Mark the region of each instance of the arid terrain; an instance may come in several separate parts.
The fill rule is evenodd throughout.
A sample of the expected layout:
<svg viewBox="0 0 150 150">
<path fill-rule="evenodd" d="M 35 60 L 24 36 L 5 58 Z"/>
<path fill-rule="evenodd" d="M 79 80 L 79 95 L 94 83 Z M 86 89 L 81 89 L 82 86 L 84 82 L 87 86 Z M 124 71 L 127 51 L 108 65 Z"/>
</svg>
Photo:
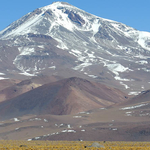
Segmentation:
<svg viewBox="0 0 150 150">
<path fill-rule="evenodd" d="M 102 18 L 88 13 L 76 7 L 64 2 L 54 2 L 53 4 L 39 8 L 27 14 L 11 24 L 6 28 L 0 32 L 0 139 L 3 140 L 62 140 L 76 140 L 80 141 L 84 140 L 101 141 L 148 141 L 150 138 L 150 41 L 150 33 L 137 30 L 122 23 Z"/>
<path fill-rule="evenodd" d="M 9 139 L 36 140 L 89 140 L 98 141 L 96 140 L 105 141 L 148 141 L 150 134 L 150 122 L 149 118 L 150 116 L 149 91 L 146 91 L 135 97 L 127 97 L 127 95 L 117 89 L 108 87 L 102 84 L 79 78 L 71 78 L 58 80 L 58 77 L 40 77 L 39 83 L 43 84 L 45 79 L 50 82 L 34 89 L 31 88 L 29 91 L 16 97 L 12 94 L 14 98 L 5 100 L 0 103 L 0 112 L 1 116 L 0 129 L 0 139 L 11 140 Z M 26 89 L 27 85 L 31 85 L 31 81 L 36 83 L 36 78 L 18 83 L 13 83 L 11 82 L 10 87 L 15 87 L 22 84 L 21 89 Z M 5 91 L 12 89 L 7 87 L 1 91 Z"/>
</svg>

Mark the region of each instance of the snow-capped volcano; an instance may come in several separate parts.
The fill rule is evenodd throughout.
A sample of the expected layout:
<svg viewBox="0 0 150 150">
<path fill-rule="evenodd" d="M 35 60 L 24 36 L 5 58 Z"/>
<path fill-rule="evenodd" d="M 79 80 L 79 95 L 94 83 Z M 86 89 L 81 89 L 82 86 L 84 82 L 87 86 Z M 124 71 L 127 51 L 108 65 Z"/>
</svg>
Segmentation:
<svg viewBox="0 0 150 150">
<path fill-rule="evenodd" d="M 23 35 L 29 33 L 37 33 L 37 28 L 39 27 L 38 25 L 40 25 L 40 30 L 39 29 L 38 33 L 44 34 L 42 33 L 51 35 L 52 29 L 61 26 L 72 32 L 73 31 L 75 30 L 90 31 L 97 33 L 102 21 L 103 20 L 107 20 L 92 15 L 71 5 L 67 3 L 58 2 L 54 2 L 53 4 L 37 9 L 34 11 L 30 13 L 29 13 L 17 21 L 16 21 L 13 23 L 7 28 L 0 33 L 4 34 L 3 38 L 12 37 L 10 36 L 19 35 Z M 42 27 L 47 27 L 46 30 L 42 31 L 41 28 Z M 114 21 L 109 20 L 112 22 Z M 40 23 L 43 22 L 43 24 Z"/>
<path fill-rule="evenodd" d="M 106 39 L 114 42 L 115 43 L 120 42 L 109 34 L 108 33 L 111 29 L 111 33 L 116 33 L 116 32 L 123 36 L 127 38 L 134 38 L 134 41 L 144 48 L 150 50 L 150 47 L 148 42 L 150 41 L 150 33 L 146 32 L 140 32 L 132 28 L 120 23 L 110 20 L 101 18 L 88 13 L 71 5 L 67 3 L 61 2 L 54 2 L 53 4 L 37 9 L 33 12 L 29 13 L 20 19 L 16 21 L 9 26 L 1 32 L 1 38 L 5 39 L 19 35 L 25 35 L 28 33 L 39 34 L 44 34 L 52 36 L 54 36 L 55 32 L 53 31 L 62 27 L 72 32 L 79 31 L 77 30 L 84 32 L 91 32 L 93 36 L 95 38 L 98 34 L 102 34 L 101 35 L 101 39 L 103 35 L 104 39 Z M 103 34 L 99 31 L 103 30 L 102 32 Z"/>
<path fill-rule="evenodd" d="M 16 74 L 20 76 L 24 75 L 29 76 L 33 76 L 41 74 L 46 74 L 50 75 L 55 74 L 63 76 L 63 77 L 78 76 L 86 78 L 92 78 L 100 82 L 104 82 L 107 84 L 124 89 L 133 94 L 139 91 L 149 88 L 150 77 L 149 76 L 150 69 L 149 65 L 150 61 L 150 33 L 140 31 L 121 23 L 115 21 L 104 19 L 94 15 L 90 14 L 67 3 L 61 2 L 55 2 L 53 4 L 37 9 L 14 22 L 0 33 L 0 56 L 1 63 L 0 68 L 3 75 L 0 75 L 4 78 L 16 78 Z"/>
</svg>

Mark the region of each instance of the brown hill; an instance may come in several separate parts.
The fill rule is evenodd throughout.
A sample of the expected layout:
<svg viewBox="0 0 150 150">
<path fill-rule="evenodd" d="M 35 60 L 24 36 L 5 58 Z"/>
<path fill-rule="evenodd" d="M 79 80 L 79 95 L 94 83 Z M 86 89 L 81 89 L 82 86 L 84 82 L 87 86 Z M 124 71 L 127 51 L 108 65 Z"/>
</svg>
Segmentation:
<svg viewBox="0 0 150 150">
<path fill-rule="evenodd" d="M 120 111 L 125 113 L 125 116 L 135 118 L 133 119 L 138 120 L 137 117 L 141 118 L 145 118 L 145 121 L 147 121 L 149 126 L 150 107 L 150 90 L 146 90 L 148 91 L 143 91 L 138 95 L 134 97 L 130 98 L 126 101 L 116 104 L 112 105 L 114 106 L 109 106 L 112 108 L 120 110 Z M 142 126 L 141 128 L 143 128 Z"/>
<path fill-rule="evenodd" d="M 20 80 L 12 79 L 3 79 L 5 80 L 0 80 L 0 91 L 6 88 L 14 85 L 20 82 Z"/>
<path fill-rule="evenodd" d="M 34 77 L 30 79 L 24 80 L 20 82 L 15 80 L 11 80 L 1 81 L 0 84 L 0 89 L 3 89 L 0 92 L 0 102 L 10 99 L 11 99 L 20 95 L 34 89 L 47 83 L 49 83 L 57 81 L 61 79 L 60 77 L 56 76 L 49 76 L 51 77 L 45 76 L 36 76 L 38 77 Z"/>
<path fill-rule="evenodd" d="M 17 97 L 0 103 L 0 114 L 1 118 L 0 119 L 11 118 L 29 114 L 48 114 L 61 115 L 72 114 L 97 108 L 109 106 L 115 103 L 121 102 L 126 100 L 125 96 L 127 96 L 125 94 L 118 90 L 117 89 L 108 87 L 99 83 L 96 83 L 88 81 L 84 79 L 73 77 L 71 78 L 62 80 L 52 83 L 47 84 L 32 90 Z"/>
<path fill-rule="evenodd" d="M 133 105 L 134 106 L 135 105 L 146 104 L 150 103 L 150 90 L 145 90 L 147 91 L 142 91 L 139 95 L 129 98 L 128 100 L 121 103 L 116 104 L 113 106 L 129 106 Z"/>
<path fill-rule="evenodd" d="M 138 95 L 134 97 L 130 100 L 130 103 L 133 104 L 144 102 L 150 102 L 150 90 L 145 90 L 147 91 L 143 91 Z"/>
</svg>

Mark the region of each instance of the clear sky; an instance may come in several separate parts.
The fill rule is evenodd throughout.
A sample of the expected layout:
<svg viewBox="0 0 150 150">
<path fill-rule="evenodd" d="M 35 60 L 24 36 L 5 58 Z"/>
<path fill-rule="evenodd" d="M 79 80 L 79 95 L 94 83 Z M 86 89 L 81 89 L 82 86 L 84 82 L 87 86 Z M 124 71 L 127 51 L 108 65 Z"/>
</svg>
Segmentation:
<svg viewBox="0 0 150 150">
<path fill-rule="evenodd" d="M 64 0 L 64 2 L 67 2 L 77 7 L 90 13 L 98 16 L 104 18 L 113 20 L 124 23 L 125 24 L 141 31 L 146 31 L 150 32 L 150 0 Z M 37 8 L 45 6 L 50 4 L 55 1 L 53 0 L 1 0 L 0 5 L 0 31 L 5 28 L 14 21 L 18 19 Z"/>
</svg>

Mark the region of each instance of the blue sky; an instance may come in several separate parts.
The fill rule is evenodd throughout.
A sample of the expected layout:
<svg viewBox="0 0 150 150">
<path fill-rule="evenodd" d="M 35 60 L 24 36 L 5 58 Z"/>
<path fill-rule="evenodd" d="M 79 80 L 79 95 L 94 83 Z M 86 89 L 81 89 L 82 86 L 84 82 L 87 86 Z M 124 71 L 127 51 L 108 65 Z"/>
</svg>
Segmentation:
<svg viewBox="0 0 150 150">
<path fill-rule="evenodd" d="M 124 23 L 125 24 L 134 28 L 142 31 L 146 31 L 150 32 L 150 0 L 63 0 L 77 7 L 90 13 L 98 16 L 104 18 L 113 20 Z M 5 28 L 11 23 L 16 20 L 20 18 L 27 13 L 32 11 L 37 8 L 45 6 L 50 4 L 55 1 L 53 0 L 22 0 L 24 1 L 18 0 L 2 0 L 0 3 L 0 31 Z"/>
</svg>

